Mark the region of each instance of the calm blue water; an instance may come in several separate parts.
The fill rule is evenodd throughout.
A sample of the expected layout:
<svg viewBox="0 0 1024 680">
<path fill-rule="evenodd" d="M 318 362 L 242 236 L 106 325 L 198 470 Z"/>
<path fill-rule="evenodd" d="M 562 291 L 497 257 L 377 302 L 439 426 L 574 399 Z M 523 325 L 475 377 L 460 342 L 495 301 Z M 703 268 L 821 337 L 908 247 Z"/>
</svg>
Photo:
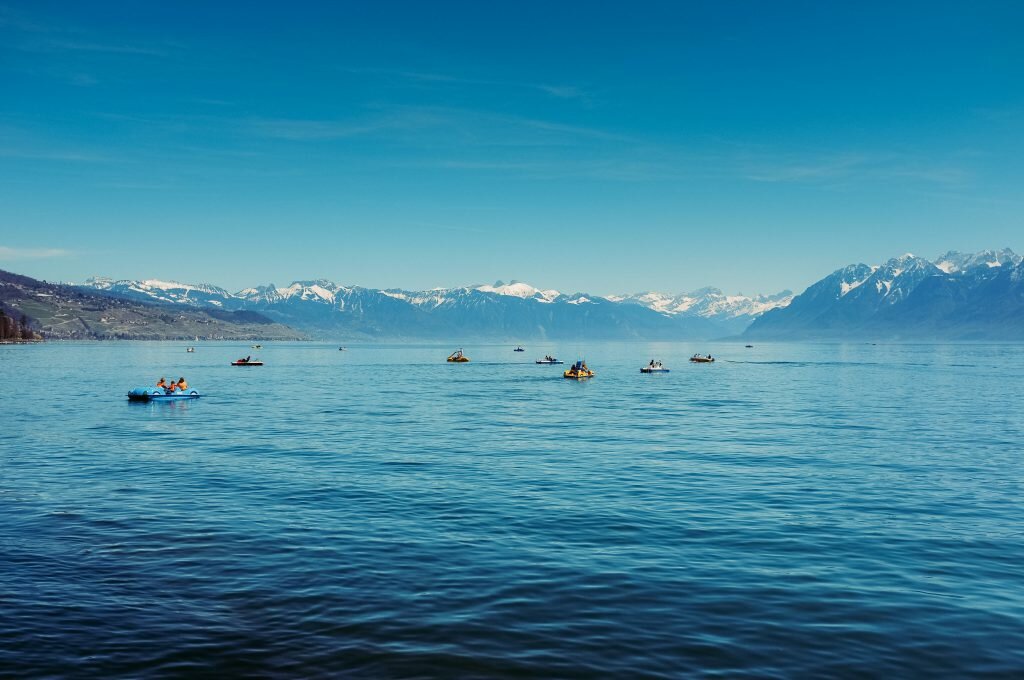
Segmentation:
<svg viewBox="0 0 1024 680">
<path fill-rule="evenodd" d="M 232 368 L 229 359 L 255 352 L 244 345 L 201 343 L 193 355 L 180 343 L 53 344 L 0 348 L 0 675 L 171 676 L 199 673 L 272 677 L 678 677 L 686 675 L 1012 675 L 1024 672 L 1024 400 L 1024 346 L 958 345 L 935 346 L 675 344 L 528 345 L 524 355 L 506 346 L 465 346 L 472 364 L 450 366 L 442 360 L 454 347 L 269 344 L 260 353 L 264 368 Z M 133 404 L 123 394 L 160 376 L 185 377 L 207 396 L 193 403 Z M 598 376 L 585 384 L 562 380 L 560 368 L 531 363 L 548 351 L 570 361 L 583 349 Z M 664 360 L 673 373 L 646 377 L 637 370 L 652 357 Z M 719 356 L 714 365 L 689 365 L 685 358 L 699 349 Z"/>
</svg>

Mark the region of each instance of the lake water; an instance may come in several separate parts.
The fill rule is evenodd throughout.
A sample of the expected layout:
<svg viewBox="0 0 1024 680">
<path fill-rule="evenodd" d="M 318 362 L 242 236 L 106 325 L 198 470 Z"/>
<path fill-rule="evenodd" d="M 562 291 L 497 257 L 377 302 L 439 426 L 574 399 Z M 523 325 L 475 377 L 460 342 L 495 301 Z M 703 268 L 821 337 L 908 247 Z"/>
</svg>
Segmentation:
<svg viewBox="0 0 1024 680">
<path fill-rule="evenodd" d="M 239 344 L 199 343 L 193 355 L 180 343 L 55 343 L 0 348 L 0 676 L 172 676 L 189 674 L 276 677 L 625 677 L 849 675 L 950 677 L 1024 674 L 1024 346 L 994 345 L 629 344 L 494 346 L 465 346 L 470 364 L 444 363 L 453 346 L 355 346 L 268 343 L 260 352 Z M 189 403 L 137 404 L 125 400 L 127 389 L 161 377 L 185 376 L 205 397 Z M 582 383 L 561 379 L 562 367 L 533 364 L 547 352 L 570 361 L 583 352 L 598 377 Z M 248 353 L 265 359 L 263 368 L 231 368 L 228 361 Z M 673 369 L 668 375 L 640 375 L 639 368 L 653 357 Z M 691 365 L 685 359 L 699 349 L 719 357 L 712 365 Z"/>
</svg>

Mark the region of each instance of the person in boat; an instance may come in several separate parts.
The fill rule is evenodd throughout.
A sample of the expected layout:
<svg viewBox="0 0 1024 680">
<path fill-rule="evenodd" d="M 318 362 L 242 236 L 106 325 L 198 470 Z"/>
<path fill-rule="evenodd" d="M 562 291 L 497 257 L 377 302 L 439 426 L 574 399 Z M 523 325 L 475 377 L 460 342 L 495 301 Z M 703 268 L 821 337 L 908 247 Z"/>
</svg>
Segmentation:
<svg viewBox="0 0 1024 680">
<path fill-rule="evenodd" d="M 188 389 L 188 384 L 184 377 L 180 377 L 178 382 L 176 384 L 177 389 L 183 392 Z"/>
<path fill-rule="evenodd" d="M 156 387 L 158 388 L 162 388 L 166 390 L 169 386 L 167 382 L 165 377 L 161 377 L 157 383 L 156 382 Z"/>
</svg>

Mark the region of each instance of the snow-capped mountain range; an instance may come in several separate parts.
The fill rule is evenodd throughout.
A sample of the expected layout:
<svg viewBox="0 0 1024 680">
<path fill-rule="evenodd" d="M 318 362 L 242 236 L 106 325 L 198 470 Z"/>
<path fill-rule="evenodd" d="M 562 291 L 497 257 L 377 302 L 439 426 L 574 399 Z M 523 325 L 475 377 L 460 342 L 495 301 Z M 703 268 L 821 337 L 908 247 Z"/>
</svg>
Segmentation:
<svg viewBox="0 0 1024 680">
<path fill-rule="evenodd" d="M 497 338 L 576 337 L 585 331 L 605 337 L 702 338 L 738 334 L 757 316 L 792 300 L 789 290 L 772 296 L 725 295 L 718 289 L 706 288 L 683 295 L 649 293 L 605 297 L 580 293 L 566 294 L 516 281 L 464 287 L 414 291 L 343 286 L 324 279 L 299 281 L 283 288 L 272 284 L 247 288 L 234 293 L 212 284 L 189 284 L 159 280 L 117 280 L 92 277 L 81 286 L 110 295 L 160 303 L 229 310 L 253 310 L 310 333 L 331 336 L 388 337 L 451 337 L 458 334 Z"/>
<path fill-rule="evenodd" d="M 1024 258 L 1008 249 L 967 254 L 951 251 L 932 261 L 908 253 L 877 266 L 854 264 L 838 270 L 811 286 L 785 307 L 769 311 L 753 321 L 744 335 L 749 338 L 930 338 L 953 339 L 1024 339 Z"/>
<path fill-rule="evenodd" d="M 82 286 L 96 292 L 150 302 L 204 308 L 254 311 L 316 337 L 391 338 L 477 338 L 523 340 L 535 338 L 674 339 L 705 339 L 744 335 L 749 338 L 906 338 L 931 337 L 947 339 L 1024 338 L 1024 258 L 1008 249 L 970 253 L 948 252 L 932 261 L 907 253 L 878 265 L 852 264 L 837 270 L 796 296 L 787 290 L 774 295 L 728 295 L 712 287 L 678 295 L 653 292 L 607 296 L 542 289 L 520 282 L 415 291 L 344 286 L 325 279 L 297 281 L 283 288 L 270 284 L 232 292 L 210 284 L 185 284 L 171 281 L 90 279 Z"/>
</svg>

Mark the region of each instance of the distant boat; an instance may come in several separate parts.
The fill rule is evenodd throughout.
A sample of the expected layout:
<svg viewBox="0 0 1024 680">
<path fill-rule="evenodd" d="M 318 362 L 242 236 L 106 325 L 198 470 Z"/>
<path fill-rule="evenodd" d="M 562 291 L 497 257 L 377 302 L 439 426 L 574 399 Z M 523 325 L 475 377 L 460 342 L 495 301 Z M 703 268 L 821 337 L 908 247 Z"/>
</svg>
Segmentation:
<svg viewBox="0 0 1024 680">
<path fill-rule="evenodd" d="M 747 348 L 751 348 L 755 347 L 751 344 L 748 344 L 744 346 Z"/>
<path fill-rule="evenodd" d="M 456 363 L 463 363 L 468 362 L 471 360 L 463 354 L 463 350 L 460 348 L 447 357 L 447 362 Z"/>
<path fill-rule="evenodd" d="M 661 361 L 652 360 L 648 365 L 641 368 L 640 373 L 666 373 L 670 372 L 670 369 L 664 367 Z"/>
<path fill-rule="evenodd" d="M 547 364 L 551 365 L 558 364 L 564 364 L 564 361 L 558 359 L 550 355 L 546 355 L 544 358 L 535 362 L 537 364 Z"/>
<path fill-rule="evenodd" d="M 576 363 L 563 373 L 563 378 L 580 380 L 590 378 L 597 374 L 586 366 L 585 360 L 578 360 Z"/>
<path fill-rule="evenodd" d="M 525 350 L 522 346 L 518 346 L 512 351 L 517 352 L 525 352 Z"/>
<path fill-rule="evenodd" d="M 338 347 L 339 351 L 347 351 L 347 348 L 345 347 Z"/>
<path fill-rule="evenodd" d="M 193 347 L 188 347 L 186 350 L 187 353 L 193 353 L 195 352 L 195 348 Z"/>
<path fill-rule="evenodd" d="M 251 348 L 256 349 L 262 349 L 262 345 L 260 344 L 254 344 L 256 345 L 252 345 Z"/>
<path fill-rule="evenodd" d="M 263 362 L 257 359 L 254 360 L 249 357 L 244 357 L 230 363 L 233 366 L 262 366 L 265 364 Z"/>
<path fill-rule="evenodd" d="M 705 356 L 697 354 L 694 354 L 690 359 L 691 362 L 698 363 L 711 363 L 715 361 L 715 360 L 710 354 Z"/>
</svg>

